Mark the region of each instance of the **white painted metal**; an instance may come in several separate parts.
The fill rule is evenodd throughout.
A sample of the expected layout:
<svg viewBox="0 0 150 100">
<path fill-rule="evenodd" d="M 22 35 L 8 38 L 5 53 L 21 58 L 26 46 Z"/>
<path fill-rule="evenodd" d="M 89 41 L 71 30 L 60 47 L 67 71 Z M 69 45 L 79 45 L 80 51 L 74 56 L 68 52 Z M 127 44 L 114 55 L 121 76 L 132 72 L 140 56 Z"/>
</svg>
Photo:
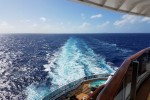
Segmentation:
<svg viewBox="0 0 150 100">
<path fill-rule="evenodd" d="M 118 11 L 131 14 L 137 15 L 150 17 L 150 0 L 72 0 L 75 1 L 89 5 L 95 6 L 98 7 L 106 8 L 116 11 Z"/>
</svg>

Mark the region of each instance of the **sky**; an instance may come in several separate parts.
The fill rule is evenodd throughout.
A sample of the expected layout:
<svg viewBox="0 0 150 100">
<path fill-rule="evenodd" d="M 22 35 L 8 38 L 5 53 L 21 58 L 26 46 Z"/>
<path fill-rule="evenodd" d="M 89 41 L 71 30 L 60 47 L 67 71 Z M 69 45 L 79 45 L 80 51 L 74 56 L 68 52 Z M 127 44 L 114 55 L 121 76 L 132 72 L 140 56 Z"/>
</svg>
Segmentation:
<svg viewBox="0 0 150 100">
<path fill-rule="evenodd" d="M 0 33 L 149 33 L 150 31 L 150 18 L 144 17 L 135 16 L 117 12 L 100 8 L 93 7 L 78 3 L 71 0 L 0 0 Z"/>
</svg>

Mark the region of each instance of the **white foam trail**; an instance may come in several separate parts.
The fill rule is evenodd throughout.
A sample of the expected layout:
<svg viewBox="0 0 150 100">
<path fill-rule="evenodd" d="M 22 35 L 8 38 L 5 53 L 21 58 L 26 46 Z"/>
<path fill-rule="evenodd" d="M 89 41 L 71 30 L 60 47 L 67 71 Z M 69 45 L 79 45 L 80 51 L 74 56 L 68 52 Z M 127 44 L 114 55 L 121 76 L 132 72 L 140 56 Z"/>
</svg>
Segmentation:
<svg viewBox="0 0 150 100">
<path fill-rule="evenodd" d="M 27 98 L 25 99 L 30 100 L 42 100 L 43 97 L 50 92 L 50 89 L 47 87 L 46 86 L 36 87 L 36 85 L 32 84 L 27 88 L 26 92 Z"/>
<path fill-rule="evenodd" d="M 45 69 L 49 74 L 49 76 L 46 76 L 52 78 L 51 84 L 52 84 L 49 91 L 53 91 L 59 88 L 60 87 L 65 85 L 71 82 L 86 76 L 88 76 L 96 74 L 101 74 L 112 73 L 113 71 L 110 67 L 110 66 L 106 64 L 105 59 L 101 57 L 96 55 L 92 49 L 87 46 L 85 42 L 81 39 L 75 37 L 71 37 L 65 44 L 65 45 L 61 47 L 59 51 L 55 53 L 53 57 L 49 54 L 47 54 L 48 62 L 48 64 L 44 65 Z M 33 93 L 40 94 L 41 97 L 44 93 L 46 96 L 47 92 L 44 89 L 45 87 L 43 89 L 44 91 L 42 92 L 43 94 L 41 94 L 39 93 L 39 89 L 34 88 L 37 86 L 32 85 L 30 89 L 29 87 L 27 90 L 29 92 L 28 95 L 28 100 L 33 100 L 30 98 L 36 98 L 31 96 Z M 42 90 L 41 88 L 40 93 Z"/>
<path fill-rule="evenodd" d="M 46 68 L 46 71 L 49 71 L 49 77 L 53 78 L 52 83 L 54 88 L 63 86 L 64 85 L 68 84 L 68 83 L 83 77 L 87 75 L 89 76 L 95 74 L 105 74 L 110 72 L 113 71 L 110 67 L 111 66 L 106 65 L 105 60 L 104 58 L 100 57 L 99 57 L 94 53 L 92 49 L 88 47 L 84 41 L 80 39 L 72 37 L 66 43 L 61 49 L 59 54 L 57 53 L 56 53 L 57 55 L 54 61 L 55 62 L 51 62 L 48 64 L 43 66 Z M 54 71 L 52 71 L 49 69 L 54 68 L 55 68 Z M 49 70 L 47 70 L 48 68 Z"/>
</svg>

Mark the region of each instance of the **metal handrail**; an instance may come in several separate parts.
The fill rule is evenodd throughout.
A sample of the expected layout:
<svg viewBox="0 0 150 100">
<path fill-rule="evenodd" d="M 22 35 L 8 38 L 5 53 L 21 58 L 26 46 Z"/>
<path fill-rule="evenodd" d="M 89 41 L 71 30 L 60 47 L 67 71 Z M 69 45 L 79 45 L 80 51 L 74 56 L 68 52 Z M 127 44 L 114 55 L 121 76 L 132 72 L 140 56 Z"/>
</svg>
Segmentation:
<svg viewBox="0 0 150 100">
<path fill-rule="evenodd" d="M 76 88 L 84 82 L 88 81 L 92 79 L 95 79 L 107 77 L 111 74 L 104 74 L 106 75 L 100 74 L 91 76 L 84 77 L 82 78 L 72 82 L 64 86 L 63 86 L 56 90 L 50 93 L 45 97 L 41 100 L 55 100 L 59 97 L 72 90 Z"/>
</svg>

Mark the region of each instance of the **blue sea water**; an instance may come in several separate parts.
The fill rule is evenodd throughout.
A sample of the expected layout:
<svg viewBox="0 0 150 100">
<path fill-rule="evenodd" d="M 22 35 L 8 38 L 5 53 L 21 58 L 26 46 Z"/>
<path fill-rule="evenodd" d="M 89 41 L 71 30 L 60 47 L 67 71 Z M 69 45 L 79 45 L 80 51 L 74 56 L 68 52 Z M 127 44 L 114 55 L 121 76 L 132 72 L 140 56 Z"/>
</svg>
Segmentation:
<svg viewBox="0 0 150 100">
<path fill-rule="evenodd" d="M 0 100 L 39 100 L 43 97 L 49 93 L 62 86 L 85 76 L 89 76 L 95 74 L 102 74 L 111 73 L 115 71 L 111 67 L 119 67 L 122 62 L 128 57 L 133 54 L 142 49 L 150 46 L 150 34 L 146 34 L 141 34 L 84 34 L 80 35 L 74 34 L 75 35 L 59 34 L 56 35 L 52 34 L 51 35 L 45 34 L 26 34 L 18 35 L 20 34 L 6 35 L 1 35 L 0 38 Z M 109 65 L 108 62 L 114 64 Z"/>
</svg>

